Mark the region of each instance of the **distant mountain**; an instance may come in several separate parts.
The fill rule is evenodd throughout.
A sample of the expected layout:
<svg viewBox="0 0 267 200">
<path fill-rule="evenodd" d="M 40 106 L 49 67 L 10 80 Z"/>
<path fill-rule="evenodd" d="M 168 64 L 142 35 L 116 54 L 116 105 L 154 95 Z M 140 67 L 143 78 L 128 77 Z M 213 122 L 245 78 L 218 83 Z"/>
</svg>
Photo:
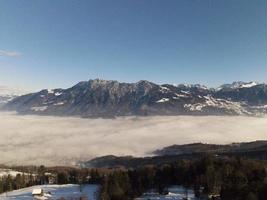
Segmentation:
<svg viewBox="0 0 267 200">
<path fill-rule="evenodd" d="M 201 85 L 183 85 L 185 84 L 176 85 L 166 84 L 160 85 L 147 81 L 140 81 L 136 83 L 121 83 L 117 81 L 109 81 L 96 79 L 78 83 L 72 87 L 67 89 L 42 90 L 42 91 L 25 95 L 18 97 L 7 103 L 4 107 L 5 110 L 10 110 L 25 114 L 55 115 L 60 116 L 67 116 L 72 115 L 86 117 L 109 117 L 139 115 L 143 116 L 160 115 L 255 115 L 267 113 L 267 85 L 253 82 L 248 83 L 238 82 L 223 85 L 217 89 L 208 88 Z"/>
<path fill-rule="evenodd" d="M 181 145 L 175 145 L 169 146 L 159 150 L 152 152 L 156 155 L 180 155 L 184 154 L 203 153 L 212 153 L 241 152 L 245 151 L 245 152 L 258 150 L 263 149 L 267 150 L 267 141 L 261 140 L 263 141 L 258 141 L 243 143 L 235 143 L 224 145 L 210 144 L 196 143 Z"/>
<path fill-rule="evenodd" d="M 18 89 L 11 88 L 6 86 L 0 86 L 0 106 L 4 105 L 5 104 L 15 98 L 23 94 L 23 91 Z"/>
<path fill-rule="evenodd" d="M 242 87 L 228 88 L 223 88 L 217 92 L 216 91 L 215 98 L 222 98 L 227 99 L 234 102 L 243 102 L 248 105 L 251 109 L 255 109 L 256 108 L 260 109 L 262 108 L 264 112 L 267 111 L 263 108 L 266 108 L 267 96 L 267 85 L 265 84 L 260 84 L 250 83 L 242 85 Z"/>
<path fill-rule="evenodd" d="M 257 85 L 260 83 L 254 82 L 249 82 L 245 83 L 247 82 L 237 81 L 239 82 L 234 82 L 231 84 L 225 84 L 221 86 L 218 88 L 216 89 L 219 90 L 231 90 L 243 88 L 249 88 Z"/>
<path fill-rule="evenodd" d="M 163 149 L 154 151 L 155 156 L 149 157 L 115 156 L 111 155 L 100 157 L 98 157 L 86 162 L 80 163 L 80 166 L 84 167 L 88 167 L 95 168 L 93 167 L 112 168 L 120 167 L 129 168 L 133 168 L 140 167 L 146 165 L 159 165 L 176 162 L 180 160 L 191 160 L 198 159 L 202 156 L 209 154 L 221 158 L 226 158 L 234 156 L 236 157 L 253 159 L 260 160 L 267 160 L 267 141 L 253 141 L 255 142 L 240 143 L 236 143 L 224 145 L 208 144 L 199 143 L 180 145 L 175 145 L 163 148 Z"/>
</svg>

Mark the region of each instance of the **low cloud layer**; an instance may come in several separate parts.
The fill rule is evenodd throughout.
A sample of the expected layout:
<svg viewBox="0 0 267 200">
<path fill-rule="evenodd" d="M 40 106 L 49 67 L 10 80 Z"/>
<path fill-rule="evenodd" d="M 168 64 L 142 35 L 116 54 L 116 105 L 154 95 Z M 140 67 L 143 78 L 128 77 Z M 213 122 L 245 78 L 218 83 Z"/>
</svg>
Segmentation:
<svg viewBox="0 0 267 200">
<path fill-rule="evenodd" d="M 22 54 L 19 52 L 13 51 L 1 50 L 0 48 L 0 56 L 11 57 L 20 57 Z"/>
<path fill-rule="evenodd" d="M 33 164 L 56 165 L 73 164 L 78 160 L 86 160 L 98 156 L 110 154 L 143 156 L 156 149 L 173 144 L 182 144 L 195 142 L 214 143 L 225 143 L 251 141 L 267 139 L 267 118 L 239 117 L 224 117 L 212 116 L 200 117 L 188 116 L 166 117 L 138 117 L 111 119 L 86 119 L 62 117 L 20 116 L 13 113 L 0 113 L 0 163 L 5 164 Z"/>
</svg>

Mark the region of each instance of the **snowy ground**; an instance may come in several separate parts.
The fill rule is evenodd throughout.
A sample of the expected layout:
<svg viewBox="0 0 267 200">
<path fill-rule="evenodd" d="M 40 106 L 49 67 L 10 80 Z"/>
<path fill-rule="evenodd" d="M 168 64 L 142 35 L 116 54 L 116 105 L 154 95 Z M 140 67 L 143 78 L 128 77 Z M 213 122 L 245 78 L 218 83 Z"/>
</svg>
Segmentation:
<svg viewBox="0 0 267 200">
<path fill-rule="evenodd" d="M 0 195 L 0 200 L 32 200 L 32 190 L 37 188 L 41 188 L 43 189 L 45 193 L 44 197 L 40 198 L 42 200 L 57 200 L 61 198 L 63 198 L 67 200 L 77 200 L 81 197 L 83 197 L 87 200 L 97 200 L 97 198 L 99 187 L 98 185 L 85 185 L 82 187 L 78 186 L 80 185 L 66 184 L 68 185 L 49 185 L 35 186 L 13 191 L 6 193 Z M 81 193 L 80 191 L 81 188 Z"/>
<path fill-rule="evenodd" d="M 173 186 L 168 189 L 169 193 L 170 194 L 164 195 L 160 195 L 156 193 L 145 193 L 142 197 L 135 199 L 138 200 L 183 200 L 186 196 L 186 191 L 184 187 L 180 186 Z M 193 190 L 189 190 L 191 189 L 187 190 L 187 196 L 188 200 L 197 200 L 199 199 L 195 197 L 194 194 Z"/>
</svg>

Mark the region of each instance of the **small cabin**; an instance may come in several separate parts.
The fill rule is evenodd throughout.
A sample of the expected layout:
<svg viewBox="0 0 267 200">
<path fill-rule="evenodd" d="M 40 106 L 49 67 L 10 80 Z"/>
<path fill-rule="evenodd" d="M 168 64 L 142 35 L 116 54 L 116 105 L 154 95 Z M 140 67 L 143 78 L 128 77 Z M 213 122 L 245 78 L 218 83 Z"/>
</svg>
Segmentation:
<svg viewBox="0 0 267 200">
<path fill-rule="evenodd" d="M 45 171 L 44 176 L 45 174 L 46 184 L 55 184 L 57 181 L 57 176 L 55 174 L 47 172 L 46 173 Z"/>
<path fill-rule="evenodd" d="M 43 189 L 39 188 L 35 188 L 37 189 L 33 189 L 32 194 L 33 197 L 42 197 L 44 194 Z"/>
<path fill-rule="evenodd" d="M 220 200 L 221 198 L 220 199 L 220 194 L 210 194 L 209 196 L 208 194 L 208 199 L 213 200 Z"/>
</svg>

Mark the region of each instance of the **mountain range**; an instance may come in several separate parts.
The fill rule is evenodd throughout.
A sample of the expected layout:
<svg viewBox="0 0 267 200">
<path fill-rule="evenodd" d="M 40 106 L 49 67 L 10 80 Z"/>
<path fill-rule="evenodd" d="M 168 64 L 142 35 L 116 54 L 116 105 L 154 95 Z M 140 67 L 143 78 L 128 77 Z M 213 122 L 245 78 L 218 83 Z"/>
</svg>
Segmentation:
<svg viewBox="0 0 267 200">
<path fill-rule="evenodd" d="M 197 84 L 193 85 L 178 84 L 180 85 L 166 84 L 159 85 L 145 80 L 134 83 L 121 83 L 117 81 L 111 81 L 95 79 L 92 80 L 80 82 L 72 87 L 65 89 L 41 90 L 41 91 L 20 96 L 13 98 L 6 102 L 2 109 L 10 111 L 16 111 L 21 114 L 33 114 L 44 115 L 67 116 L 96 117 L 135 116 L 170 115 L 261 115 L 267 113 L 267 85 L 263 83 L 251 82 L 235 82 L 231 84 L 225 84 L 215 89 Z"/>
</svg>

